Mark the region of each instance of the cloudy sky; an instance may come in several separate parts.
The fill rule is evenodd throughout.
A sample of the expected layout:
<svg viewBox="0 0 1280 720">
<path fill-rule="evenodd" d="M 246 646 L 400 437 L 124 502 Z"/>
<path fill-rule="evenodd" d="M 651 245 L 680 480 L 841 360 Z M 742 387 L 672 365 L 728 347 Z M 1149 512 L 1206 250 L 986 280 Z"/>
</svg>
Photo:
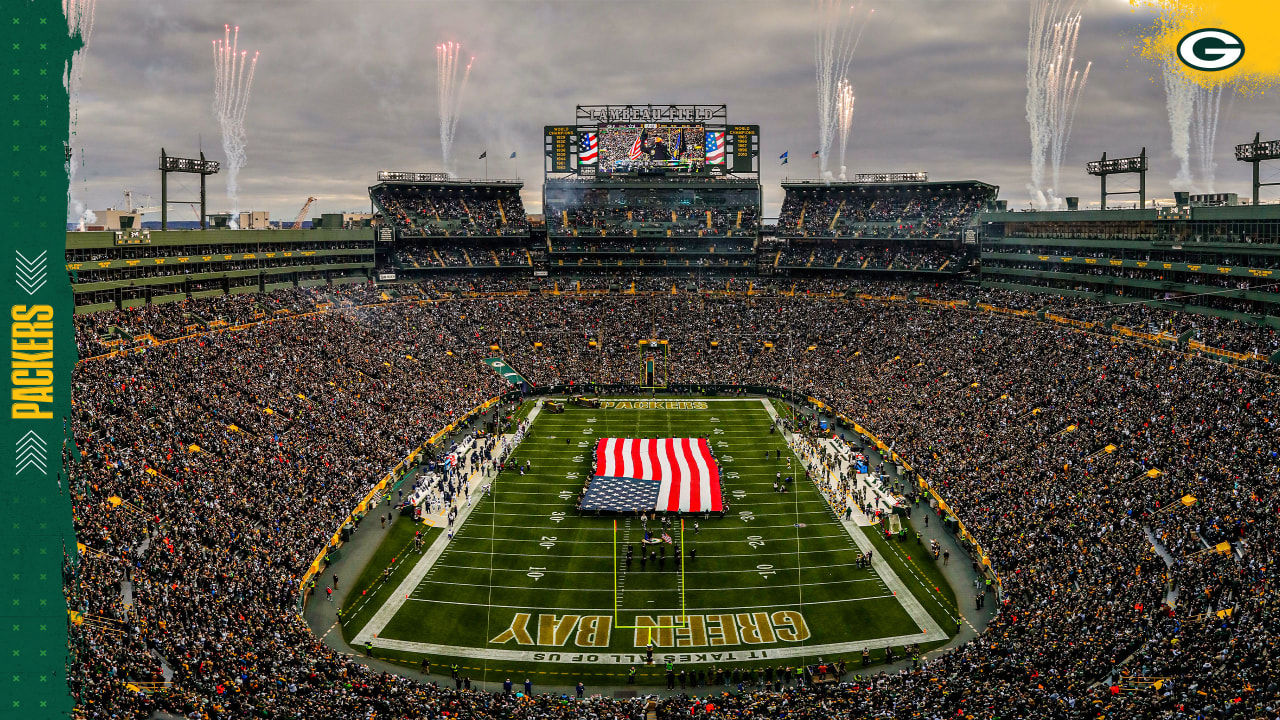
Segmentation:
<svg viewBox="0 0 1280 720">
<path fill-rule="evenodd" d="M 213 109 L 212 40 L 222 36 L 224 23 L 241 25 L 240 48 L 261 53 L 247 114 L 248 162 L 241 175 L 241 209 L 269 210 L 273 219 L 291 219 L 309 194 L 320 198 L 311 212 L 368 209 L 367 189 L 380 169 L 431 171 L 441 168 L 434 46 L 451 39 L 476 58 L 455 140 L 460 176 L 483 177 L 480 151 L 488 150 L 490 177 L 524 177 L 528 211 L 540 212 L 543 125 L 573 122 L 575 104 L 634 103 L 726 103 L 731 122 L 761 125 L 765 216 L 777 216 L 783 178 L 816 176 L 817 118 L 813 52 L 816 11 L 809 0 L 346 0 L 106 0 L 98 4 L 80 101 L 77 134 L 85 165 L 72 190 L 94 209 L 120 205 L 124 189 L 159 198 L 156 161 L 161 145 L 174 155 L 195 155 L 201 145 L 210 159 L 224 159 Z M 1030 144 L 1024 108 L 1029 0 L 880 0 L 849 72 L 858 97 L 847 163 L 851 172 L 927 170 L 932 179 L 977 179 L 996 184 L 1012 207 L 1027 206 Z M 1112 156 L 1136 154 L 1144 144 L 1152 158 L 1149 197 L 1172 197 L 1169 182 L 1176 172 L 1160 72 L 1134 53 L 1135 37 L 1154 17 L 1122 0 L 1088 0 L 1076 58 L 1093 62 L 1064 164 L 1061 193 L 1096 200 L 1097 186 L 1081 166 L 1106 150 Z M 1249 168 L 1233 160 L 1232 147 L 1259 132 L 1276 137 L 1277 97 L 1223 99 L 1217 146 L 1217 191 L 1248 195 Z M 220 176 L 211 185 L 211 211 L 229 208 Z M 172 219 L 195 219 L 187 208 L 173 207 Z M 171 184 L 171 194 L 185 198 L 182 182 Z M 776 157 L 789 150 L 791 163 L 780 167 Z"/>
</svg>

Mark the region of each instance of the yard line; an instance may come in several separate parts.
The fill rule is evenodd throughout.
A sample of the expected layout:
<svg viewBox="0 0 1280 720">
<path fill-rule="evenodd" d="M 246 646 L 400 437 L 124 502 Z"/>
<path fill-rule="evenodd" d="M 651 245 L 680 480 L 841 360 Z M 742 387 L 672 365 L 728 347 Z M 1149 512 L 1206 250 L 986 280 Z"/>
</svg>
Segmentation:
<svg viewBox="0 0 1280 720">
<path fill-rule="evenodd" d="M 796 603 L 785 603 L 765 605 L 739 606 L 716 606 L 712 608 L 690 608 L 693 609 L 740 610 L 755 610 L 793 608 L 801 609 L 818 605 L 859 602 L 893 598 L 895 595 L 879 595 L 854 598 L 807 602 L 802 606 Z M 545 607 L 528 605 L 493 605 L 426 598 L 409 597 L 408 601 L 474 607 L 489 607 L 509 609 L 532 609 L 545 612 Z M 572 608 L 560 606 L 555 608 L 556 612 L 572 611 L 595 614 L 601 612 L 602 608 L 597 607 L 587 608 L 578 607 Z M 684 613 L 685 609 L 678 607 L 674 608 L 646 608 L 642 610 L 625 610 L 625 612 L 639 612 L 643 613 L 666 612 Z M 937 637 L 942 638 L 946 636 L 940 633 Z"/>
<path fill-rule="evenodd" d="M 747 523 L 740 526 L 728 527 L 720 527 L 708 526 L 701 530 L 723 532 L 729 531 L 778 528 L 795 528 L 794 523 L 778 525 L 759 525 Z M 506 529 L 523 529 L 543 531 L 549 529 L 548 526 L 528 526 L 498 524 L 494 526 Z M 595 527 L 588 525 L 571 526 L 576 530 L 597 531 L 611 531 L 611 527 Z M 581 518 L 591 516 L 577 516 Z M 455 537 L 460 533 L 455 532 Z"/>
<path fill-rule="evenodd" d="M 520 553 L 503 553 L 504 556 L 514 558 L 534 558 L 545 559 L 549 557 L 564 558 L 612 559 L 612 555 L 553 554 L 549 553 L 540 554 Z M 715 554 L 713 558 L 756 557 L 754 558 L 766 557 L 764 553 L 755 552 L 751 553 L 729 554 Z M 850 548 L 838 547 L 810 550 L 802 550 L 797 554 L 809 554 L 842 552 Z M 453 550 L 454 553 L 488 555 L 489 551 Z M 729 541 L 720 541 L 713 544 L 724 544 Z M 712 545 L 712 543 L 704 543 L 704 545 Z M 851 547 L 856 550 L 856 545 Z"/>
<path fill-rule="evenodd" d="M 612 588 L 574 588 L 533 585 L 491 585 L 490 589 L 500 589 L 559 592 L 563 591 L 607 593 L 612 592 Z M 789 588 L 799 587 L 799 584 L 789 583 L 785 584 L 776 584 L 741 586 L 691 587 L 685 587 L 686 592 L 718 592 L 724 590 L 753 590 Z M 828 585 L 848 583 L 879 582 L 877 578 L 859 578 L 803 583 L 804 586 Z M 421 586 L 411 595 L 417 597 L 422 588 L 428 585 L 444 585 L 474 587 L 475 583 L 440 581 L 432 581 Z M 668 593 L 675 592 L 674 588 L 632 588 L 626 592 L 633 593 L 656 592 Z M 743 570 L 737 572 L 752 572 L 755 570 Z"/>
<path fill-rule="evenodd" d="M 722 575 L 737 573 L 753 573 L 758 571 L 754 568 L 744 568 L 733 570 L 685 570 L 686 574 Z M 547 574 L 567 575 L 600 575 L 604 573 L 600 570 L 557 570 L 547 569 L 543 571 Z M 800 569 L 809 570 L 830 569 L 828 568 L 857 569 L 850 564 L 840 563 L 842 564 L 818 565 L 803 565 Z M 442 567 L 461 570 L 481 570 L 490 571 L 490 566 L 480 567 L 464 565 L 451 565 L 437 563 L 437 567 Z M 529 573 L 529 568 L 492 568 L 492 572 L 506 572 Z M 656 573 L 660 575 L 666 572 L 661 570 Z M 645 574 L 653 574 L 650 570 Z"/>
<path fill-rule="evenodd" d="M 848 537 L 843 534 L 816 534 L 805 536 L 807 540 L 813 540 L 827 538 L 831 538 Z M 505 538 L 501 541 L 509 543 L 540 542 L 539 538 Z M 574 540 L 573 544 L 612 544 L 614 540 Z M 705 545 L 725 544 L 738 541 L 724 540 L 705 543 Z M 743 526 L 744 531 L 753 529 L 748 526 Z M 460 532 L 455 532 L 455 539 L 459 537 Z M 465 526 L 461 532 L 467 531 Z"/>
</svg>

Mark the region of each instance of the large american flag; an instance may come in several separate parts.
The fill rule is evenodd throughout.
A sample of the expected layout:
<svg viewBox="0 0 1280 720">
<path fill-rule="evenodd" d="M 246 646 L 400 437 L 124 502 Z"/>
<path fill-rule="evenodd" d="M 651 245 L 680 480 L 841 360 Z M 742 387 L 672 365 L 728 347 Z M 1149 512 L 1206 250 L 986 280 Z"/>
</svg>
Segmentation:
<svg viewBox="0 0 1280 720">
<path fill-rule="evenodd" d="M 598 144 L 597 133 L 589 132 L 582 135 L 582 142 L 579 153 L 579 160 L 580 164 L 596 164 L 598 156 Z"/>
<path fill-rule="evenodd" d="M 583 502 L 583 509 L 619 511 L 654 510 L 669 512 L 723 511 L 719 469 L 706 440 L 701 438 L 677 438 L 643 439 L 603 438 L 597 444 L 595 474 Z"/>
</svg>

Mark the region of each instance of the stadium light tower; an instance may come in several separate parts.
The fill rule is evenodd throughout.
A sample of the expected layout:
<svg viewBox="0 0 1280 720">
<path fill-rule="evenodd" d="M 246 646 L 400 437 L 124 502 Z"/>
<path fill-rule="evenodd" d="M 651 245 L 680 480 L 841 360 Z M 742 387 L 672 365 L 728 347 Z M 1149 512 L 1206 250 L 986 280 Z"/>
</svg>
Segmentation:
<svg viewBox="0 0 1280 720">
<path fill-rule="evenodd" d="M 1252 202 L 1255 206 L 1259 204 L 1260 187 L 1271 186 L 1280 186 L 1280 182 L 1272 182 L 1264 183 L 1260 181 L 1260 165 L 1263 161 L 1280 159 L 1280 140 L 1260 141 L 1260 131 L 1251 143 L 1240 144 L 1235 147 L 1235 154 L 1237 161 L 1252 163 L 1253 168 L 1252 189 Z"/>
<path fill-rule="evenodd" d="M 1100 201 L 1101 209 L 1105 210 L 1108 195 L 1117 195 L 1138 194 L 1140 201 L 1140 208 L 1145 209 L 1146 191 L 1146 173 L 1148 169 L 1148 161 L 1144 146 L 1139 156 L 1109 160 L 1104 152 L 1100 160 L 1088 162 L 1086 168 L 1088 174 L 1100 177 L 1101 185 L 1101 197 Z M 1135 191 L 1107 191 L 1107 176 L 1114 174 L 1139 174 L 1139 189 Z"/>
<path fill-rule="evenodd" d="M 170 203 L 188 203 L 192 201 L 172 201 L 168 199 L 167 184 L 168 174 L 172 172 L 198 174 L 200 178 L 199 202 L 200 206 L 200 225 L 202 230 L 206 228 L 206 178 L 210 175 L 215 174 L 220 170 L 219 162 L 206 160 L 202 151 L 199 159 L 183 158 L 168 156 L 166 152 L 162 147 L 159 162 L 159 170 L 161 174 L 161 230 L 167 230 L 167 209 Z"/>
</svg>

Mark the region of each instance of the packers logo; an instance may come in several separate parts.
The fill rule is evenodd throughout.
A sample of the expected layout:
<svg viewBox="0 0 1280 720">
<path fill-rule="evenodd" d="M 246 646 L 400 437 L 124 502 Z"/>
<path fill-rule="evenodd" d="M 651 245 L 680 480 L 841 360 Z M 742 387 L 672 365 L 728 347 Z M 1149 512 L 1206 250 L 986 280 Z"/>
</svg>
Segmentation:
<svg viewBox="0 0 1280 720">
<path fill-rule="evenodd" d="M 1220 71 L 1232 67 L 1242 59 L 1245 50 L 1243 42 L 1237 35 L 1222 29 L 1211 28 L 1193 31 L 1182 38 L 1177 45 L 1177 54 L 1182 63 L 1193 69 L 1208 72 Z"/>
</svg>

